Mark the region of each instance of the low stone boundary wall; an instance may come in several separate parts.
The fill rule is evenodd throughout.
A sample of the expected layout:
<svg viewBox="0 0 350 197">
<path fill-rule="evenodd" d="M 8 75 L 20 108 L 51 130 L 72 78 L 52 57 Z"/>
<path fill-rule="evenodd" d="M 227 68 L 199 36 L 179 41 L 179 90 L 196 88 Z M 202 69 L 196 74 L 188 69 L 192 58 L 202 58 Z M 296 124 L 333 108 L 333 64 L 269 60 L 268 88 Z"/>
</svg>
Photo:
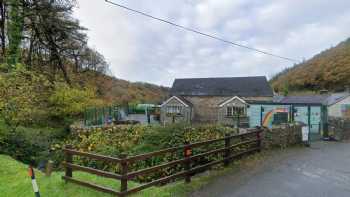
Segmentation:
<svg viewBox="0 0 350 197">
<path fill-rule="evenodd" d="M 273 127 L 272 129 L 266 128 L 264 128 L 263 135 L 263 148 L 267 149 L 275 147 L 285 148 L 291 145 L 300 144 L 302 143 L 302 129 L 300 125 L 289 124 L 285 124 L 277 127 Z"/>
<path fill-rule="evenodd" d="M 350 140 L 350 119 L 346 119 L 340 118 L 330 117 L 328 121 L 328 131 L 329 135 L 335 139 L 340 141 L 345 140 Z"/>
</svg>

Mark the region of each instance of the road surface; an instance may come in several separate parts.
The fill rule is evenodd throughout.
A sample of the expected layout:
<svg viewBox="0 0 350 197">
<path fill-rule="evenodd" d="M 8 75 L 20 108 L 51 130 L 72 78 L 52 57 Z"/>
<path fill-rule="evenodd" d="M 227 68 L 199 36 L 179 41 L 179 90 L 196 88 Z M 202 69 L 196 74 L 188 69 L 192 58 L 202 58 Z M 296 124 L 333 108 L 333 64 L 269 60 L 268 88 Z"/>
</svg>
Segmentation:
<svg viewBox="0 0 350 197">
<path fill-rule="evenodd" d="M 282 151 L 278 151 L 256 166 L 240 169 L 239 172 L 233 172 L 217 178 L 204 187 L 190 195 L 192 197 L 350 197 L 350 143 L 328 142 L 314 142 L 310 148 L 293 148 Z"/>
</svg>

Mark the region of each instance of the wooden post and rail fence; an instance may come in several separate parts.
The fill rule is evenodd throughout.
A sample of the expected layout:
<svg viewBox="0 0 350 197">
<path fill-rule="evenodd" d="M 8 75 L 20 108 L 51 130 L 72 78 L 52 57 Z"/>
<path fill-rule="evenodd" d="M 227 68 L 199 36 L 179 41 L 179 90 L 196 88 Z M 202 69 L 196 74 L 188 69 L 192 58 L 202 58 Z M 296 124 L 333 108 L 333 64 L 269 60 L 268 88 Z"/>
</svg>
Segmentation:
<svg viewBox="0 0 350 197">
<path fill-rule="evenodd" d="M 123 197 L 142 190 L 152 186 L 169 183 L 170 181 L 184 179 L 187 184 L 191 181 L 191 177 L 197 172 L 201 172 L 208 169 L 212 166 L 223 163 L 226 167 L 234 158 L 239 158 L 246 154 L 252 153 L 261 150 L 261 129 L 250 129 L 247 133 L 236 135 L 225 135 L 225 137 L 201 142 L 191 143 L 186 143 L 182 146 L 174 147 L 135 156 L 128 156 L 125 154 L 120 155 L 118 158 L 83 152 L 75 150 L 69 145 L 64 149 L 65 157 L 65 162 L 63 163 L 65 167 L 65 174 L 62 178 L 66 181 L 74 183 L 100 191 Z M 75 179 L 73 176 L 73 170 L 82 171 L 104 177 L 115 179 L 120 181 L 120 189 L 118 190 L 101 186 L 81 180 Z M 149 167 L 135 171 L 129 171 L 131 165 L 154 157 L 164 155 L 168 153 L 173 153 L 178 151 L 183 151 L 183 155 L 182 158 L 174 160 L 154 166 Z M 120 166 L 120 174 L 110 172 L 96 169 L 75 164 L 73 164 L 73 156 L 78 156 L 105 162 L 109 162 Z M 178 166 L 178 164 L 182 166 L 181 170 L 168 176 L 160 178 L 133 188 L 128 188 L 128 181 L 129 181 L 137 177 L 155 173 L 163 169 Z M 219 142 L 224 142 L 223 147 L 210 150 L 196 154 L 193 154 L 193 149 L 211 145 Z M 210 156 L 221 154 L 224 156 L 223 157 L 197 166 L 193 166 L 194 161 Z M 244 145 L 246 149 L 242 151 L 235 151 L 238 149 Z M 235 143 L 232 143 L 235 138 Z"/>
</svg>

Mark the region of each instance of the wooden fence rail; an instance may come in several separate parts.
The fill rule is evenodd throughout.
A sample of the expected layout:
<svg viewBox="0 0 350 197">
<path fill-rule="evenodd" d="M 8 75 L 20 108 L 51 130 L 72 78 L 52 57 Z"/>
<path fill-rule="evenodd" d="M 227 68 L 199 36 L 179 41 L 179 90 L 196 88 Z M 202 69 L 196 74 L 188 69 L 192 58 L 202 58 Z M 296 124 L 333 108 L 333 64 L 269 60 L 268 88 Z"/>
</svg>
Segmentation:
<svg viewBox="0 0 350 197">
<path fill-rule="evenodd" d="M 119 196 L 123 197 L 155 185 L 164 184 L 176 179 L 185 179 L 186 184 L 191 181 L 191 177 L 196 173 L 207 169 L 214 165 L 223 163 L 226 167 L 234 159 L 243 156 L 243 155 L 261 150 L 261 134 L 262 130 L 258 129 L 250 129 L 247 133 L 236 135 L 226 135 L 222 138 L 200 142 L 189 144 L 185 144 L 181 146 L 170 148 L 144 154 L 129 157 L 124 153 L 117 158 L 73 150 L 73 146 L 67 145 L 64 150 L 65 156 L 65 161 L 63 164 L 66 170 L 65 174 L 62 178 L 66 181 L 71 182 L 97 190 Z M 82 171 L 104 177 L 115 179 L 120 181 L 120 191 L 73 178 L 73 170 Z M 128 171 L 131 164 L 139 162 L 151 158 L 169 153 L 173 153 L 178 151 L 183 151 L 183 157 L 179 159 L 157 165 L 134 171 Z M 128 188 L 128 181 L 140 176 L 154 173 L 165 168 L 174 167 L 181 164 L 182 166 L 181 171 L 158 179 L 133 188 Z M 120 165 L 120 174 L 105 171 L 79 165 L 73 164 L 73 155 L 91 159 L 108 162 Z M 193 154 L 192 149 L 213 144 L 218 142 L 224 142 L 224 146 L 216 149 L 203 152 L 197 154 Z M 192 166 L 194 161 L 213 155 L 217 155 L 222 154 L 224 158 L 204 163 L 197 166 Z M 243 151 L 234 151 L 235 148 L 239 148 L 243 146 L 250 146 Z M 232 143 L 233 139 L 238 139 L 239 142 Z"/>
</svg>

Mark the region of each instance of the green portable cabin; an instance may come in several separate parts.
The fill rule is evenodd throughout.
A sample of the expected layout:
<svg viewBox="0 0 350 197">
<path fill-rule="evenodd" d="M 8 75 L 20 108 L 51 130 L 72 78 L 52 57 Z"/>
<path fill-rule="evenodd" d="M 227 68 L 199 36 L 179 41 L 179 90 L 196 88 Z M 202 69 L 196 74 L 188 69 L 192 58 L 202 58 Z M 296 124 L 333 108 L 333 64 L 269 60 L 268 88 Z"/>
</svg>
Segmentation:
<svg viewBox="0 0 350 197">
<path fill-rule="evenodd" d="M 138 104 L 134 105 L 129 105 L 128 108 L 128 114 L 144 114 L 148 113 L 146 111 L 153 113 L 154 111 L 157 107 L 157 105 L 153 104 Z"/>
<path fill-rule="evenodd" d="M 288 123 L 297 122 L 303 125 L 308 126 L 310 133 L 314 139 L 320 137 L 326 133 L 327 113 L 327 108 L 324 104 L 326 97 L 324 96 L 290 96 L 279 99 L 272 102 L 249 102 L 249 107 L 247 111 L 247 114 L 249 118 L 249 127 L 263 126 L 271 128 L 275 125 L 278 125 L 284 123 Z"/>
</svg>

